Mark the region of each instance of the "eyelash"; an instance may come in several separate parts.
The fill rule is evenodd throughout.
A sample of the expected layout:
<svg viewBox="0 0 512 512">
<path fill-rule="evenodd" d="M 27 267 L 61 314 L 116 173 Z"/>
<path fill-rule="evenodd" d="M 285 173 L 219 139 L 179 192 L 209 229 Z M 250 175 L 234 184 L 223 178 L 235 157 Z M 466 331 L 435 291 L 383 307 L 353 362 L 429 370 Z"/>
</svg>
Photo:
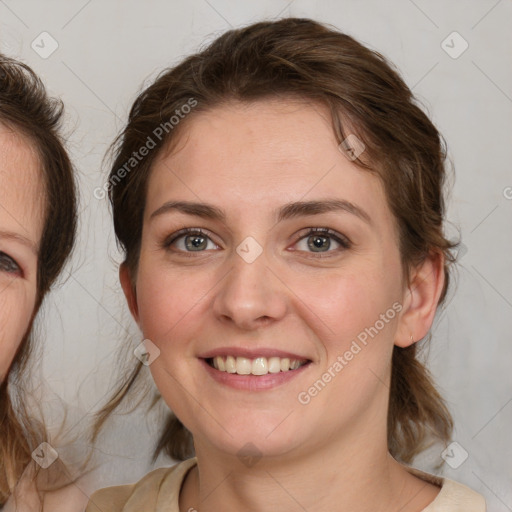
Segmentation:
<svg viewBox="0 0 512 512">
<path fill-rule="evenodd" d="M 342 235 L 328 228 L 305 228 L 308 230 L 304 233 L 302 232 L 295 244 L 304 239 L 314 235 L 318 235 L 328 237 L 340 244 L 341 248 L 324 252 L 314 253 L 316 252 L 309 252 L 314 258 L 320 258 L 331 257 L 325 254 L 334 253 L 343 250 L 349 249 L 352 245 L 349 239 Z M 185 228 L 167 237 L 162 243 L 161 247 L 168 250 L 174 242 L 187 235 L 195 235 L 205 237 L 213 241 L 207 232 L 204 231 L 200 228 Z M 194 252 L 205 252 L 203 251 L 180 251 L 177 252 L 193 257 Z"/>
<path fill-rule="evenodd" d="M 4 252 L 0 251 L 0 272 L 5 272 L 11 274 L 21 274 L 21 268 L 14 259 Z"/>
</svg>

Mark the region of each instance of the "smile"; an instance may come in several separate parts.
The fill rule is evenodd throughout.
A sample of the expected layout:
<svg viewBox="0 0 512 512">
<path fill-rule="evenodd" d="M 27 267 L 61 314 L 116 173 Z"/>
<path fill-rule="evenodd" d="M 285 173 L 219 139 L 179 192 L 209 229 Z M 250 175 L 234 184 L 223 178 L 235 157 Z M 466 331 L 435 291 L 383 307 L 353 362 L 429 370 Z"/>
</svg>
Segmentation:
<svg viewBox="0 0 512 512">
<path fill-rule="evenodd" d="M 258 357 L 251 359 L 243 357 L 225 356 L 217 356 L 215 357 L 206 359 L 206 362 L 213 368 L 222 372 L 241 375 L 250 375 L 261 376 L 269 374 L 277 374 L 281 372 L 295 371 L 309 362 L 307 360 L 303 360 L 275 357 Z"/>
</svg>

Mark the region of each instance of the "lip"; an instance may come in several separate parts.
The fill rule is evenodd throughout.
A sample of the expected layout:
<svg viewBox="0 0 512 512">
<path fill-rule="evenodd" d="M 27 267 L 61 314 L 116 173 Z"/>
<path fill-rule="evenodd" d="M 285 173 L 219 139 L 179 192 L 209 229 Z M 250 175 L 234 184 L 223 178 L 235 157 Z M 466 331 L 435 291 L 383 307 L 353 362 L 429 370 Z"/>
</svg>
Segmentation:
<svg viewBox="0 0 512 512">
<path fill-rule="evenodd" d="M 268 358 L 272 357 L 287 358 L 303 361 L 304 360 L 310 361 L 310 358 L 294 353 L 277 350 L 274 348 L 254 348 L 230 347 L 220 347 L 203 353 L 197 356 L 202 359 L 208 359 L 220 356 L 225 357 L 227 356 L 242 357 L 250 359 L 255 359 L 259 357 L 264 357 Z"/>
<path fill-rule="evenodd" d="M 274 374 L 268 374 L 259 376 L 253 375 L 244 375 L 232 374 L 218 370 L 210 366 L 205 359 L 201 358 L 199 361 L 208 374 L 217 382 L 235 389 L 249 391 L 262 391 L 272 389 L 287 383 L 301 375 L 311 364 L 310 359 L 306 364 L 295 370 L 291 370 Z"/>
</svg>

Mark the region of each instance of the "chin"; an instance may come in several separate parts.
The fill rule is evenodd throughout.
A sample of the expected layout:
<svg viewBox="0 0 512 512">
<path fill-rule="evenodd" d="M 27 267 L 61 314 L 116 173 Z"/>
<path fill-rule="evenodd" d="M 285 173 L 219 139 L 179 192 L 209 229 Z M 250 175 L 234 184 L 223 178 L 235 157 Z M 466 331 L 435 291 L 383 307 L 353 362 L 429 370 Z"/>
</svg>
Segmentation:
<svg viewBox="0 0 512 512">
<path fill-rule="evenodd" d="M 292 453 L 304 445 L 306 441 L 303 436 L 291 435 L 291 428 L 279 428 L 279 424 L 283 421 L 283 416 L 275 421 L 255 421 L 254 417 L 247 417 L 245 421 L 238 421 L 229 425 L 227 432 L 217 425 L 212 429 L 210 424 L 206 429 L 201 427 L 202 432 L 195 436 L 196 444 L 201 445 L 201 442 L 197 443 L 198 438 L 206 439 L 206 444 L 218 451 L 227 455 L 237 457 L 244 463 L 245 458 L 258 460 L 264 457 L 282 457 L 288 453 Z M 294 434 L 300 430 L 293 430 Z"/>
</svg>

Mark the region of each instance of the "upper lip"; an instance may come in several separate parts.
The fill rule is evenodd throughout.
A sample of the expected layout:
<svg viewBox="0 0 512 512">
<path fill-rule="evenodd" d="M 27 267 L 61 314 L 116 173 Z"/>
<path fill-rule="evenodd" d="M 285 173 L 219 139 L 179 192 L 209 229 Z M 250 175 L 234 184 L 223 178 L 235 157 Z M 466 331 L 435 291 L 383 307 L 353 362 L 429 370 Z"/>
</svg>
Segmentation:
<svg viewBox="0 0 512 512">
<path fill-rule="evenodd" d="M 274 348 L 264 348 L 266 347 L 256 348 L 230 347 L 220 347 L 200 354 L 198 357 L 204 359 L 209 359 L 218 356 L 226 357 L 227 356 L 242 357 L 250 359 L 255 359 L 259 357 L 264 357 L 268 358 L 272 357 L 287 358 L 301 361 L 310 359 L 295 353 L 278 350 Z"/>
</svg>

